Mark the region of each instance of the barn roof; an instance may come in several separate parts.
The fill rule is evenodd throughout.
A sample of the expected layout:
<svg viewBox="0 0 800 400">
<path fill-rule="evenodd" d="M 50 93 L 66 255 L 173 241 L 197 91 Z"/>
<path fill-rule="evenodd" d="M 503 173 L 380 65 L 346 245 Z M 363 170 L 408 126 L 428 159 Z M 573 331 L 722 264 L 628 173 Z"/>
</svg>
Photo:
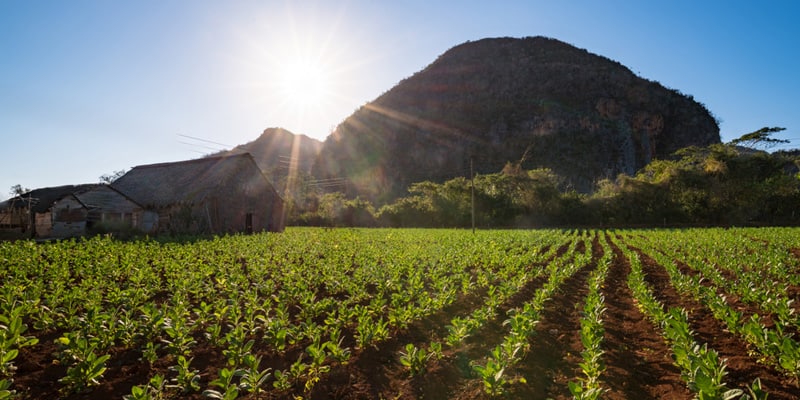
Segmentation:
<svg viewBox="0 0 800 400">
<path fill-rule="evenodd" d="M 181 203 L 198 203 L 207 197 L 218 193 L 218 188 L 231 180 L 236 180 L 271 186 L 249 153 L 235 155 L 203 158 L 194 160 L 137 166 L 111 184 L 113 187 L 143 206 L 164 206 Z"/>
<path fill-rule="evenodd" d="M 120 206 L 120 199 L 131 203 L 136 206 L 140 206 L 137 202 L 127 196 L 115 188 L 105 184 L 104 184 L 71 194 L 88 209 L 97 209 L 113 211 Z"/>
<path fill-rule="evenodd" d="M 21 196 L 17 196 L 0 203 L 0 208 L 22 208 L 27 207 L 29 198 L 30 198 L 31 210 L 37 213 L 44 213 L 51 207 L 54 202 L 66 196 L 73 194 L 79 194 L 84 192 L 105 185 L 103 184 L 82 184 L 78 185 L 67 185 L 35 189 Z"/>
</svg>

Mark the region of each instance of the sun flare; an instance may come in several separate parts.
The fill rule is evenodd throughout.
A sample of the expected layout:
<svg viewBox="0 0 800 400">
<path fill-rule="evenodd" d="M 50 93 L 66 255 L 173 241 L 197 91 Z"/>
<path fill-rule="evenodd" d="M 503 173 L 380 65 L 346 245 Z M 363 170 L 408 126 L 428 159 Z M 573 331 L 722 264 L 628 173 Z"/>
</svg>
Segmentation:
<svg viewBox="0 0 800 400">
<path fill-rule="evenodd" d="M 253 92 L 253 99 L 250 103 L 268 126 L 280 126 L 298 134 L 303 134 L 323 140 L 334 130 L 336 125 L 363 102 L 364 74 L 365 67 L 374 55 L 367 57 L 360 36 L 354 36 L 354 32 L 344 29 L 336 13 L 319 14 L 301 4 L 306 2 L 287 2 L 284 15 L 270 13 L 268 17 L 255 19 L 262 22 L 250 29 L 242 30 L 242 49 L 236 52 L 241 55 L 241 66 L 236 79 Z"/>
<path fill-rule="evenodd" d="M 279 91 L 286 103 L 292 107 L 306 110 L 322 107 L 330 94 L 331 79 L 325 66 L 308 60 L 303 60 L 288 63 L 283 68 L 278 79 Z"/>
</svg>

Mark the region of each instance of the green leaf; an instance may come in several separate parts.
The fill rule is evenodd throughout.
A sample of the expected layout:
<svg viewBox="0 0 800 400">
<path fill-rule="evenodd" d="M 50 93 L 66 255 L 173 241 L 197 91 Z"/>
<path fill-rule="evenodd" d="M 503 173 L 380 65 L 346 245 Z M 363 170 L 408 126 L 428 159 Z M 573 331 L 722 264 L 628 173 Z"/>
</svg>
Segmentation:
<svg viewBox="0 0 800 400">
<path fill-rule="evenodd" d="M 717 388 L 715 386 L 712 378 L 705 373 L 705 372 L 701 370 L 697 370 L 695 373 L 695 383 L 697 388 L 699 392 L 704 393 L 715 393 Z"/>
<path fill-rule="evenodd" d="M 223 394 L 215 390 L 212 390 L 208 389 L 210 390 L 205 390 L 202 392 L 202 396 L 214 399 L 223 399 Z"/>
<path fill-rule="evenodd" d="M 5 364 L 10 362 L 15 359 L 18 355 L 18 350 L 16 349 L 11 349 L 3 356 L 2 360 L 2 364 Z"/>
<path fill-rule="evenodd" d="M 732 400 L 738 398 L 743 395 L 744 392 L 740 389 L 730 389 L 722 394 L 722 400 Z"/>
<path fill-rule="evenodd" d="M 568 384 L 569 388 L 570 391 L 573 396 L 577 398 L 580 398 L 584 390 L 582 385 L 580 384 L 582 383 L 570 381 Z"/>
</svg>

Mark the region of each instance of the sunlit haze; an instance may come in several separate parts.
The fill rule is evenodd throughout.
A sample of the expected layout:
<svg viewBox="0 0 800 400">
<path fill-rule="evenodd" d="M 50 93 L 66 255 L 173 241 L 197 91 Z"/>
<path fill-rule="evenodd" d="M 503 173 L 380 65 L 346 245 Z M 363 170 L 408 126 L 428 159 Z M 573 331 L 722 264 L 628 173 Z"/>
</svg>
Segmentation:
<svg viewBox="0 0 800 400">
<path fill-rule="evenodd" d="M 616 1 L 594 2 L 560 1 L 444 2 L 416 1 L 386 2 L 364 1 L 143 1 L 131 2 L 87 1 L 0 1 L 0 200 L 9 197 L 9 188 L 16 183 L 29 188 L 96 182 L 99 176 L 143 164 L 189 159 L 256 139 L 266 127 L 280 127 L 322 140 L 349 114 L 423 68 L 450 48 L 466 41 L 490 37 L 549 36 L 618 61 L 637 74 L 690 95 L 707 106 L 719 120 L 724 142 L 767 125 L 787 127 L 778 137 L 792 139 L 792 147 L 800 147 L 800 119 L 796 97 L 800 90 L 800 32 L 796 25 L 800 2 L 679 1 L 667 2 Z"/>
</svg>

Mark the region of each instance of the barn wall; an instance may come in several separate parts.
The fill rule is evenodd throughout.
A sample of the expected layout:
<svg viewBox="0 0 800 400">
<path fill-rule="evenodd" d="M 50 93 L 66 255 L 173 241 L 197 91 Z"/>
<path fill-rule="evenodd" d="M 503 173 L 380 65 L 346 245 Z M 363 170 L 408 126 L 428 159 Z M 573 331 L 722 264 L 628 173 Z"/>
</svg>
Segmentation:
<svg viewBox="0 0 800 400">
<path fill-rule="evenodd" d="M 88 212 L 85 207 L 72 196 L 68 196 L 55 202 L 51 210 L 53 216 L 52 221 L 52 230 L 50 235 L 46 235 L 37 229 L 37 235 L 42 237 L 47 236 L 58 238 L 65 238 L 85 235 Z"/>
<path fill-rule="evenodd" d="M 14 229 L 14 228 L 18 229 L 23 226 L 23 222 L 21 219 L 22 212 L 12 207 L 0 210 L 0 228 L 8 229 L 9 228 Z"/>
<path fill-rule="evenodd" d="M 52 213 L 48 211 L 44 213 L 35 213 L 35 232 L 38 237 L 50 237 L 52 234 L 53 223 L 52 218 Z"/>
<path fill-rule="evenodd" d="M 211 230 L 209 222 L 208 215 L 205 210 L 205 204 L 198 205 L 187 203 L 182 204 L 175 204 L 163 207 L 157 209 L 157 220 L 156 225 L 157 233 L 174 235 L 179 234 L 194 234 L 217 233 L 223 233 L 215 229 Z"/>
<path fill-rule="evenodd" d="M 135 214 L 141 212 L 141 207 L 116 191 L 107 186 L 100 186 L 94 189 L 75 195 L 88 209 L 87 224 L 88 229 L 97 228 L 103 231 L 127 230 L 135 227 Z"/>
<path fill-rule="evenodd" d="M 211 199 L 207 201 L 209 212 L 213 224 L 214 231 L 222 233 L 247 232 L 248 215 L 252 216 L 251 232 L 274 231 L 282 231 L 281 219 L 276 217 L 282 214 L 282 202 L 267 180 L 262 175 L 253 165 L 254 169 L 243 171 L 236 175 L 236 179 L 228 181 L 220 191 Z"/>
<path fill-rule="evenodd" d="M 157 212 L 148 210 L 141 210 L 134 214 L 134 226 L 140 231 L 144 233 L 151 234 L 158 232 L 158 227 L 159 221 Z"/>
</svg>

